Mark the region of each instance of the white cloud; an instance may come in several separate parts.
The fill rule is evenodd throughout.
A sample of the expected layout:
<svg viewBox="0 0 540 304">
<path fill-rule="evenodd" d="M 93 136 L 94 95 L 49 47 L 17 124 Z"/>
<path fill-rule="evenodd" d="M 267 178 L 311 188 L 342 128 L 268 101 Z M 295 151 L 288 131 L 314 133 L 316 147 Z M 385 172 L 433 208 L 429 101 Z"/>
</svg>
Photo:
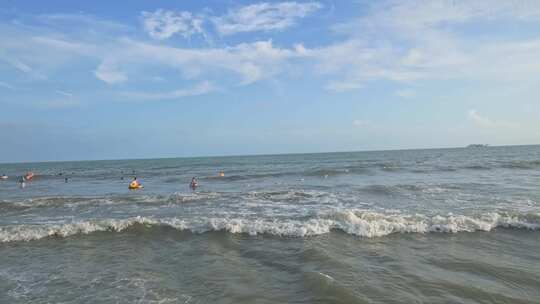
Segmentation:
<svg viewBox="0 0 540 304">
<path fill-rule="evenodd" d="M 296 49 L 289 49 L 274 47 L 272 41 L 260 41 L 252 43 L 242 43 L 235 46 L 220 48 L 208 48 L 190 49 L 165 46 L 126 40 L 125 45 L 129 52 L 119 52 L 114 59 L 118 61 L 134 61 L 142 65 L 147 64 L 178 69 L 183 72 L 186 78 L 197 78 L 205 74 L 212 74 L 218 71 L 231 72 L 241 77 L 239 84 L 245 85 L 279 74 L 291 59 L 303 57 Z"/>
<path fill-rule="evenodd" d="M 199 16 L 195 16 L 190 12 L 185 11 L 177 12 L 159 9 L 154 12 L 142 12 L 143 24 L 145 29 L 151 37 L 160 40 L 167 39 L 178 33 L 188 40 L 193 34 L 200 34 L 205 35 L 205 32 L 202 26 L 203 24 L 203 18 Z"/>
<path fill-rule="evenodd" d="M 0 59 L 35 78 L 35 75 L 47 75 L 52 72 L 80 64 L 85 66 L 96 61 L 100 62 L 92 72 L 96 78 L 109 84 L 125 83 L 128 79 L 134 82 L 149 78 L 143 74 L 151 70 L 154 75 L 163 71 L 176 70 L 180 77 L 191 80 L 210 80 L 221 85 L 245 85 L 276 76 L 292 68 L 294 58 L 305 57 L 306 49 L 300 45 L 288 48 L 274 46 L 271 40 L 237 44 L 229 46 L 191 48 L 167 46 L 162 43 L 137 40 L 116 36 L 116 32 L 106 32 L 93 35 L 74 36 L 69 33 L 63 34 L 50 29 L 30 28 L 27 32 L 14 27 L 0 46 L 0 52 L 6 56 Z"/>
<path fill-rule="evenodd" d="M 504 121 L 495 121 L 488 118 L 484 116 L 481 116 L 476 110 L 472 109 L 468 111 L 468 118 L 476 125 L 483 128 L 490 128 L 488 129 L 497 128 L 511 128 L 519 126 L 517 123 Z"/>
<path fill-rule="evenodd" d="M 115 84 L 127 81 L 135 81 L 150 77 L 142 74 L 150 70 L 152 74 L 173 69 L 182 77 L 191 81 L 209 80 L 220 86 L 249 84 L 293 72 L 300 77 L 320 77 L 326 82 L 325 89 L 339 92 L 364 88 L 377 81 L 397 82 L 402 86 L 408 86 L 416 82 L 451 79 L 514 83 L 539 81 L 537 76 L 540 72 L 540 40 L 523 35 L 516 38 L 502 32 L 489 30 L 472 40 L 461 27 L 507 19 L 521 25 L 540 18 L 540 3 L 532 2 L 525 8 L 517 4 L 515 8 L 506 1 L 419 0 L 403 1 L 374 1 L 357 20 L 334 27 L 342 37 L 331 44 L 311 47 L 275 45 L 271 40 L 216 46 L 187 48 L 167 46 L 161 42 L 136 40 L 134 35 L 124 35 L 130 28 L 84 15 L 78 30 L 55 31 L 58 24 L 75 24 L 79 15 L 54 15 L 43 17 L 52 27 L 48 28 L 13 26 L 0 21 L 3 39 L 0 49 L 4 62 L 30 75 L 44 75 L 76 63 L 102 62 L 92 71 L 98 79 L 109 84 Z M 317 2 L 268 2 L 244 6 L 220 16 L 200 15 L 189 12 L 177 12 L 162 10 L 142 13 L 143 24 L 150 35 L 159 40 L 167 39 L 176 35 L 188 38 L 194 35 L 206 35 L 203 25 L 215 24 L 217 32 L 223 35 L 255 31 L 272 31 L 286 29 L 323 6 Z M 100 24 L 92 35 L 77 35 L 85 29 L 90 32 L 91 21 Z M 410 98 L 411 92 L 399 91 L 395 95 Z"/>
<path fill-rule="evenodd" d="M 124 73 L 120 71 L 115 63 L 104 61 L 98 66 L 97 70 L 94 71 L 94 75 L 99 79 L 109 84 L 114 84 L 121 83 L 127 81 L 127 77 Z"/>
<path fill-rule="evenodd" d="M 476 110 L 472 109 L 468 111 L 468 118 L 476 124 L 483 127 L 492 127 L 494 124 L 491 120 L 485 117 L 480 116 L 477 112 Z"/>
<path fill-rule="evenodd" d="M 215 88 L 209 81 L 204 81 L 190 88 L 180 89 L 169 92 L 150 93 L 148 92 L 122 92 L 122 95 L 129 98 L 141 100 L 149 100 L 172 99 L 178 99 L 184 97 L 201 95 L 209 93 L 215 90 Z"/>
<path fill-rule="evenodd" d="M 322 7 L 321 3 L 315 2 L 308 2 L 304 3 L 292 2 L 270 3 L 265 2 L 241 7 L 236 10 L 231 10 L 224 16 L 212 18 L 219 33 L 223 35 L 230 35 L 243 32 L 266 31 L 282 30 L 295 25 L 298 19 L 303 18 Z"/>
<path fill-rule="evenodd" d="M 14 67 L 18 70 L 25 73 L 29 73 L 33 71 L 33 69 L 28 65 L 17 59 L 13 59 L 10 63 L 11 63 L 13 67 Z"/>
<path fill-rule="evenodd" d="M 391 0 L 380 2 L 374 2 L 363 16 L 353 21 L 334 26 L 335 32 L 346 37 L 344 42 L 317 49 L 314 54 L 319 62 L 319 72 L 343 78 L 332 82 L 327 88 L 334 88 L 336 83 L 343 83 L 344 88 L 356 89 L 371 81 L 379 80 L 406 83 L 428 80 L 455 79 L 502 81 L 520 82 L 524 80 L 531 81 L 540 71 L 540 45 L 536 38 L 512 38 L 503 32 L 486 30 L 473 41 L 463 28 L 483 29 L 482 24 L 487 30 L 492 23 L 509 21 L 517 26 L 540 21 L 540 2 L 495 0 L 491 1 L 471 0 L 419 0 L 403 1 Z"/>
<path fill-rule="evenodd" d="M 420 31 L 424 34 L 436 30 L 441 34 L 445 30 L 452 30 L 452 27 L 460 26 L 469 22 L 479 22 L 501 20 L 509 20 L 528 21 L 540 18 L 540 4 L 534 1 L 519 1 L 497 0 L 486 1 L 482 0 L 412 0 L 408 1 L 392 0 L 373 2 L 366 15 L 355 21 L 336 25 L 334 29 L 339 32 L 353 33 L 357 36 L 364 36 L 383 30 L 386 38 L 390 33 L 394 38 L 398 36 L 422 40 L 426 38 L 415 31 Z"/>
<path fill-rule="evenodd" d="M 193 35 L 199 34 L 209 41 L 207 32 L 202 25 L 208 20 L 213 23 L 217 32 L 223 35 L 230 35 L 243 32 L 268 31 L 282 30 L 295 25 L 298 20 L 307 16 L 313 12 L 321 8 L 322 4 L 315 2 L 308 2 L 304 3 L 292 2 L 270 3 L 264 2 L 240 7 L 235 10 L 229 10 L 228 13 L 222 16 L 212 16 L 200 14 L 196 14 L 186 11 L 176 11 L 161 9 L 151 12 L 145 11 L 141 13 L 144 28 L 149 35 L 154 38 L 160 40 L 168 39 L 177 34 L 178 34 L 189 40 Z"/>
<path fill-rule="evenodd" d="M 540 6 L 532 1 L 519 1 L 497 0 L 488 1 L 478 0 L 423 0 L 401 1 L 394 0 L 390 2 L 388 9 L 378 15 L 387 21 L 409 28 L 430 28 L 436 26 L 443 26 L 449 23 L 458 24 L 481 19 L 494 20 L 503 18 L 520 19 L 524 20 L 529 19 L 534 19 L 540 17 Z M 409 18 L 395 20 L 391 20 L 392 17 L 397 15 Z"/>
<path fill-rule="evenodd" d="M 370 46 L 368 42 L 362 40 L 357 38 L 353 38 L 346 41 L 322 47 L 310 49 L 306 50 L 306 56 L 311 58 L 315 65 L 315 69 L 319 74 L 328 75 L 334 78 L 326 86 L 327 90 L 342 91 L 357 89 L 364 87 L 368 82 L 376 80 L 387 80 L 406 83 L 424 78 L 425 72 L 405 67 L 399 63 L 400 58 L 398 50 L 388 46 L 382 47 Z"/>
<path fill-rule="evenodd" d="M 100 41 L 95 41 L 87 40 L 89 35 L 67 35 L 63 33 L 57 32 L 53 28 L 49 28 L 37 26 L 15 25 L 0 22 L 0 31 L 2 34 L 2 42 L 0 45 L 0 62 L 4 61 L 16 69 L 26 74 L 33 79 L 46 79 L 50 72 L 61 69 L 74 62 L 79 62 L 86 57 L 98 56 L 97 54 L 106 52 L 104 37 L 100 37 Z"/>
</svg>

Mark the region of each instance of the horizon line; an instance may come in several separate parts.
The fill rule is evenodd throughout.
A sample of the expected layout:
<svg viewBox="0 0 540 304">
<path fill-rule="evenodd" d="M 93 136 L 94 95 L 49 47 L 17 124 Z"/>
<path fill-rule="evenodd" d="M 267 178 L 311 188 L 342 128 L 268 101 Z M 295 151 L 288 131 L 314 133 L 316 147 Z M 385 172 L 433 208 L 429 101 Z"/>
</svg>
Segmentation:
<svg viewBox="0 0 540 304">
<path fill-rule="evenodd" d="M 158 157 L 152 158 L 148 157 L 138 158 L 120 158 L 102 159 L 56 160 L 34 161 L 24 161 L 4 162 L 0 162 L 0 165 L 25 164 L 57 163 L 70 162 L 87 162 L 110 161 L 126 161 L 149 160 L 178 159 L 202 158 L 239 157 L 275 156 L 294 155 L 322 154 L 343 153 L 379 152 L 401 151 L 424 150 L 451 149 L 467 149 L 467 146 L 450 146 L 448 147 L 415 148 L 382 149 L 364 150 L 327 151 L 325 152 L 298 152 L 276 153 L 235 154 L 227 155 L 212 155 L 190 156 L 162 157 Z M 483 148 L 511 147 L 528 146 L 538 146 L 540 143 L 535 144 L 495 145 L 487 145 Z"/>
</svg>

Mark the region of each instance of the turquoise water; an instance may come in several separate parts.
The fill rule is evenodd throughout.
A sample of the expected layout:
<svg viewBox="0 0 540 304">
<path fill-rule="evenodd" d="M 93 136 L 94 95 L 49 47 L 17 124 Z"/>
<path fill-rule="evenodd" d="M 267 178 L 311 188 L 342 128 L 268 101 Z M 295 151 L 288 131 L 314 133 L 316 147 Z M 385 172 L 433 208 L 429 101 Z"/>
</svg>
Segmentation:
<svg viewBox="0 0 540 304">
<path fill-rule="evenodd" d="M 0 172 L 11 177 L 0 183 L 0 303 L 412 303 L 540 303 L 540 189 L 540 146 L 503 147 L 232 157 L 13 164 L 0 164 Z M 30 169 L 37 175 L 24 189 L 19 188 L 15 177 Z M 126 186 L 134 175 L 144 184 L 144 190 L 129 191 Z M 188 186 L 192 176 L 198 176 L 201 186 L 193 191 Z M 220 170 L 225 171 L 225 177 L 217 177 Z"/>
</svg>

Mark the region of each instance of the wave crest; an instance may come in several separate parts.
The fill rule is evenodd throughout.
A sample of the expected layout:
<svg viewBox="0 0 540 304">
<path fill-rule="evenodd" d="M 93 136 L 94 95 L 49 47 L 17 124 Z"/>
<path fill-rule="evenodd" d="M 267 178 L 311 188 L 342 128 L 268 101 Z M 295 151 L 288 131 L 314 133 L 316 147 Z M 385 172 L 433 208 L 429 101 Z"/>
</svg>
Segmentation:
<svg viewBox="0 0 540 304">
<path fill-rule="evenodd" d="M 398 214 L 388 214 L 362 210 L 343 210 L 305 220 L 289 219 L 247 218 L 207 218 L 203 217 L 186 219 L 178 218 L 162 218 L 136 217 L 124 219 L 96 219 L 69 223 L 49 224 L 19 225 L 4 226 L 0 228 L 0 242 L 28 241 L 51 237 L 65 237 L 81 234 L 89 234 L 95 232 L 120 232 L 137 225 L 142 225 L 149 228 L 160 226 L 164 226 L 183 231 L 190 231 L 194 233 L 202 233 L 210 231 L 221 231 L 254 235 L 265 234 L 289 237 L 308 237 L 328 233 L 333 230 L 339 230 L 352 235 L 371 238 L 384 236 L 397 233 L 452 233 L 482 231 L 491 231 L 496 228 L 508 228 L 534 230 L 540 230 L 540 213 L 511 214 L 501 213 L 488 213 L 477 216 L 457 215 L 438 215 L 431 217 L 419 214 L 412 215 Z"/>
</svg>

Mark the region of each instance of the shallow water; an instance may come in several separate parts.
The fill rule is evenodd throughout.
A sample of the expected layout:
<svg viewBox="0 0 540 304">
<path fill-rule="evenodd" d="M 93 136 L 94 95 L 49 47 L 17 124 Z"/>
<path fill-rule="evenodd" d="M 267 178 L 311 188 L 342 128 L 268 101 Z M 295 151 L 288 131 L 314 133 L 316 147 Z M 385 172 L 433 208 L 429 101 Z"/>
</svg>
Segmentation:
<svg viewBox="0 0 540 304">
<path fill-rule="evenodd" d="M 19 189 L 13 178 L 0 184 L 0 303 L 381 303 L 540 303 L 540 189 L 540 146 L 475 148 L 240 157 L 16 164 L 0 164 L 0 172 L 14 177 L 29 169 L 38 175 L 25 189 Z M 128 191 L 127 185 L 134 174 L 146 187 L 141 191 Z M 192 176 L 199 176 L 201 187 L 192 192 L 187 186 Z M 221 169 L 227 174 L 223 179 L 216 176 Z"/>
</svg>

